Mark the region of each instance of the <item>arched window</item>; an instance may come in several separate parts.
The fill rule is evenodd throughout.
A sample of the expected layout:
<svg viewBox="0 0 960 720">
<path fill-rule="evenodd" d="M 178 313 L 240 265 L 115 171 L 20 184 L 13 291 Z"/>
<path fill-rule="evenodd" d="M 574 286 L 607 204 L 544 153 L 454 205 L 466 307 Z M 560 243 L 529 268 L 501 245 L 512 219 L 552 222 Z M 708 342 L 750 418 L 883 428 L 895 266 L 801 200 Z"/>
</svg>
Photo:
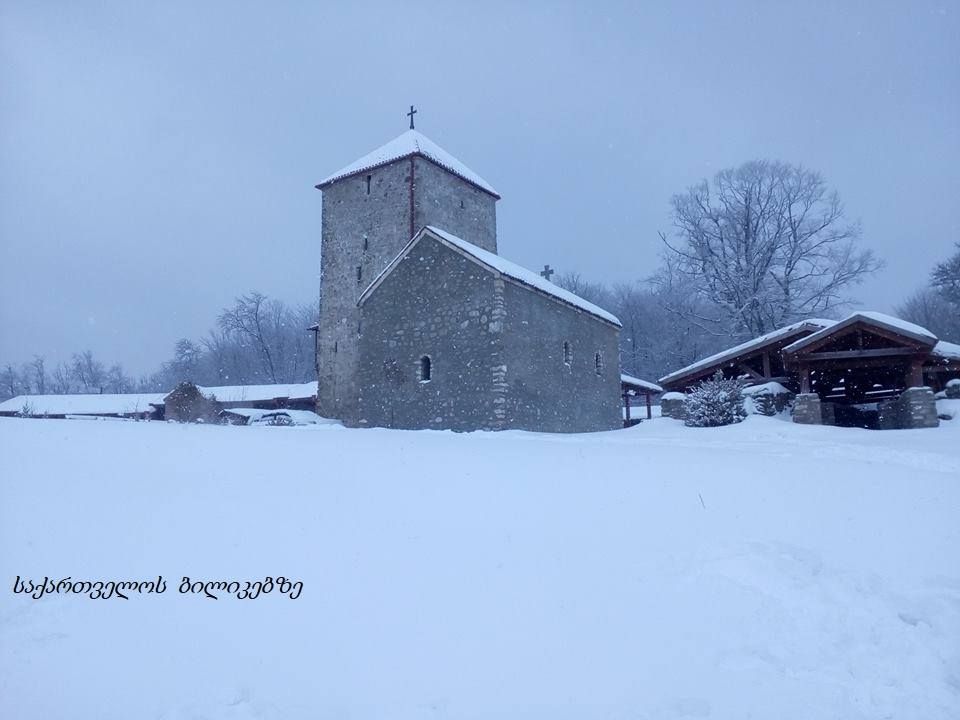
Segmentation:
<svg viewBox="0 0 960 720">
<path fill-rule="evenodd" d="M 570 343 L 567 341 L 563 341 L 563 362 L 569 367 L 572 363 L 572 349 Z"/>
<path fill-rule="evenodd" d="M 595 370 L 598 375 L 602 374 L 603 368 L 603 355 L 599 350 L 595 355 Z"/>
<path fill-rule="evenodd" d="M 420 382 L 429 382 L 432 377 L 432 368 L 431 357 L 424 355 L 420 360 Z"/>
</svg>

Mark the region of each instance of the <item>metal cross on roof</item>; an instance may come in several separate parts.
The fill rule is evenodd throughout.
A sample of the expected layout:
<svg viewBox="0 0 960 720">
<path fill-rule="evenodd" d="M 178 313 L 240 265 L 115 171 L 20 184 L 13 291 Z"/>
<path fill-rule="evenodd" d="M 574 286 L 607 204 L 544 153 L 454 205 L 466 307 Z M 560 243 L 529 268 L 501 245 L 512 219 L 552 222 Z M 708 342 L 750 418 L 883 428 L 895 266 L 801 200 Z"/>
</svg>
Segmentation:
<svg viewBox="0 0 960 720">
<path fill-rule="evenodd" d="M 540 273 L 541 276 L 550 281 L 552 275 L 555 274 L 555 270 L 551 268 L 547 263 L 543 269 Z"/>
<path fill-rule="evenodd" d="M 407 114 L 410 119 L 410 130 L 414 129 L 414 115 L 418 112 L 412 104 L 410 110 Z"/>
</svg>

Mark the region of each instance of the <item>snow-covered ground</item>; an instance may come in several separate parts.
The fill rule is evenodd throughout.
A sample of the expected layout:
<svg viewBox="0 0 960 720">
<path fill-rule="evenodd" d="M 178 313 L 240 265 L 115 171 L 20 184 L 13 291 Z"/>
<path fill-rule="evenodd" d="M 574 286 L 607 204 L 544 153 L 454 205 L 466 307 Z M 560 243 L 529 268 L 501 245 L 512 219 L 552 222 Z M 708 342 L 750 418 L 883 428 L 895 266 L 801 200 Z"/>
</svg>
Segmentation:
<svg viewBox="0 0 960 720">
<path fill-rule="evenodd" d="M 960 708 L 960 419 L 934 430 L 876 431 L 801 426 L 753 415 L 739 426 L 696 430 L 658 418 L 626 431 L 566 436 L 513 432 L 466 434 L 313 428 L 234 427 L 0 419 L 0 565 L 7 588 L 0 596 L 0 718 L 61 719 L 439 718 L 794 719 L 958 718 Z M 12 593 L 15 576 L 118 580 L 150 579 L 159 573 L 169 581 L 166 594 L 106 600 L 54 595 L 34 600 Z M 183 574 L 193 579 L 243 580 L 282 575 L 304 582 L 295 601 L 273 593 L 251 601 L 178 594 Z"/>
</svg>

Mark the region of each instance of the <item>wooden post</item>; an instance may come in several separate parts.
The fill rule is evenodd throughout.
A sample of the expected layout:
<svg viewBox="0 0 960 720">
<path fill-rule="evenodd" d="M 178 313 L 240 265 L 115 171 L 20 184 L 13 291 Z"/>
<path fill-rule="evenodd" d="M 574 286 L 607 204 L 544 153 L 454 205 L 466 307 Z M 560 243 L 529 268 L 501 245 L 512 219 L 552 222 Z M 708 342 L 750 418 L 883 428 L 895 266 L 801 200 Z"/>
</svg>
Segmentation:
<svg viewBox="0 0 960 720">
<path fill-rule="evenodd" d="M 769 352 L 765 352 L 762 357 L 763 374 L 765 378 L 770 379 L 772 375 L 770 357 Z"/>
<path fill-rule="evenodd" d="M 648 392 L 645 397 L 646 401 L 647 418 L 648 420 L 652 419 L 651 398 L 651 394 Z"/>
<path fill-rule="evenodd" d="M 810 374 L 810 370 L 808 365 L 805 364 L 800 367 L 800 394 L 806 394 L 811 392 Z"/>
<path fill-rule="evenodd" d="M 909 369 L 906 380 L 907 380 L 907 387 L 919 387 L 923 386 L 923 375 L 922 368 L 923 362 L 922 358 L 916 357 L 911 360 Z"/>
<path fill-rule="evenodd" d="M 630 399 L 629 392 L 624 392 L 623 397 L 625 409 L 625 419 L 624 423 L 626 427 L 629 427 L 631 417 L 630 412 Z"/>
</svg>

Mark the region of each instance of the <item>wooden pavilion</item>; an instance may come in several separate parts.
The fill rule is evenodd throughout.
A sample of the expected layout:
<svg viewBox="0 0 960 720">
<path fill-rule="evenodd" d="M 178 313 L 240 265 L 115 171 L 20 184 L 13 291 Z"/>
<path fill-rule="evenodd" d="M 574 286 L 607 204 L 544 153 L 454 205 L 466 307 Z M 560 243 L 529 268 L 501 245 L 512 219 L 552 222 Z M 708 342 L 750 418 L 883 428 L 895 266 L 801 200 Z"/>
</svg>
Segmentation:
<svg viewBox="0 0 960 720">
<path fill-rule="evenodd" d="M 857 312 L 840 321 L 806 320 L 754 339 L 695 363 L 659 379 L 665 390 L 685 392 L 719 370 L 727 377 L 742 377 L 752 385 L 776 381 L 797 395 L 793 416 L 795 421 L 805 423 L 850 424 L 872 427 L 928 427 L 938 424 L 934 393 L 943 389 L 951 379 L 960 378 L 960 345 L 940 340 L 927 329 L 891 316 L 874 312 Z"/>
</svg>

